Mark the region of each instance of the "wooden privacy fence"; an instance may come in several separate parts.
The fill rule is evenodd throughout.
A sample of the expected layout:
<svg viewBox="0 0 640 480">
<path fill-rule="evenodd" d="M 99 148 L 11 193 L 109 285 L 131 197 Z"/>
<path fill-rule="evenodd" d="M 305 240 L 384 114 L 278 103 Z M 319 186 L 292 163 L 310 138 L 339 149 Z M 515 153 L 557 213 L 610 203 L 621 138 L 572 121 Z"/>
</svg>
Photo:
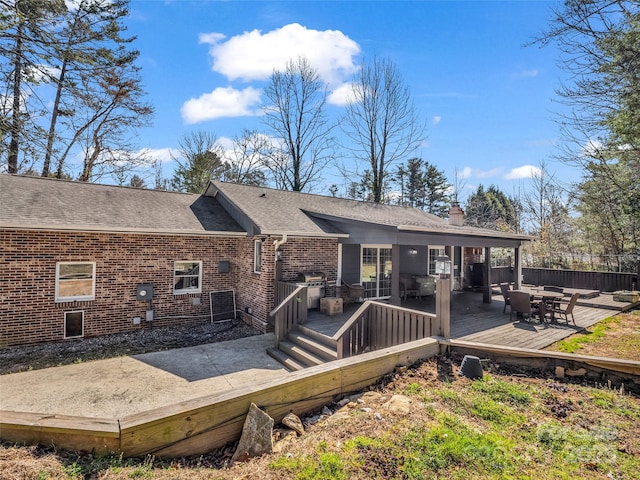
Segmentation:
<svg viewBox="0 0 640 480">
<path fill-rule="evenodd" d="M 437 319 L 436 315 L 372 301 L 366 301 L 340 329 L 332 338 L 336 342 L 338 358 L 345 358 L 363 353 L 402 344 L 424 338 L 444 334 L 442 323 Z"/>
<path fill-rule="evenodd" d="M 293 289 L 289 293 L 270 314 L 270 317 L 274 319 L 274 329 L 277 345 L 287 337 L 288 332 L 295 328 L 298 324 L 306 322 L 307 318 L 307 287 L 293 285 Z M 278 282 L 278 289 L 280 292 L 280 285 L 292 285 Z M 288 290 L 283 288 L 283 293 Z"/>
<path fill-rule="evenodd" d="M 312 367 L 260 384 L 255 383 L 248 386 L 112 420 L 0 411 L 0 436 L 3 440 L 31 444 L 53 445 L 70 450 L 94 451 L 98 453 L 118 452 L 127 458 L 151 454 L 161 457 L 172 457 L 201 455 L 235 441 L 240 437 L 250 404 L 254 403 L 263 409 L 278 423 L 290 412 L 302 416 L 342 396 L 358 392 L 375 383 L 399 366 L 408 366 L 422 359 L 431 358 L 440 352 L 438 339 L 427 338 L 418 341 Z"/>
<path fill-rule="evenodd" d="M 583 289 L 598 290 L 602 292 L 611 292 L 621 290 L 631 290 L 635 284 L 636 290 L 638 287 L 638 274 L 631 273 L 562 270 L 538 268 L 531 268 L 527 267 L 522 269 L 524 283 L 536 285 L 556 285 L 568 288 L 578 288 Z"/>
</svg>

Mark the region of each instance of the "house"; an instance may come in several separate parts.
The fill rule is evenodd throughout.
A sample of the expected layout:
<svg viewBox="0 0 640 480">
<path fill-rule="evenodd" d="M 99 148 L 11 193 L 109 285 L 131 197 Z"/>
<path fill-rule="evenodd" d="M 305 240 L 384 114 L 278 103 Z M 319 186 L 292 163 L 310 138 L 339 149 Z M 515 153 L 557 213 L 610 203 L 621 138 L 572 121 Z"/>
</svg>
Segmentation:
<svg viewBox="0 0 640 480">
<path fill-rule="evenodd" d="M 73 182 L 35 177 L 0 175 L 0 318 L 0 347 L 124 332 L 152 325 L 167 325 L 212 319 L 212 292 L 234 292 L 234 309 L 247 320 L 266 327 L 275 302 L 276 280 L 294 281 L 302 271 L 323 272 L 331 283 L 325 294 L 334 296 L 342 281 L 364 285 L 366 298 L 389 298 L 393 303 L 400 300 L 400 274 L 419 276 L 434 273 L 436 257 L 446 252 L 452 258 L 455 283 L 461 288 L 466 278 L 467 260 L 481 252 L 488 259 L 491 247 L 513 248 L 516 263 L 514 281 L 519 281 L 519 248 L 530 237 L 462 226 L 462 210 L 453 206 L 449 222 L 416 209 L 212 181 L 202 195 L 188 194 Z M 489 268 L 484 269 L 484 285 L 490 285 Z"/>
</svg>

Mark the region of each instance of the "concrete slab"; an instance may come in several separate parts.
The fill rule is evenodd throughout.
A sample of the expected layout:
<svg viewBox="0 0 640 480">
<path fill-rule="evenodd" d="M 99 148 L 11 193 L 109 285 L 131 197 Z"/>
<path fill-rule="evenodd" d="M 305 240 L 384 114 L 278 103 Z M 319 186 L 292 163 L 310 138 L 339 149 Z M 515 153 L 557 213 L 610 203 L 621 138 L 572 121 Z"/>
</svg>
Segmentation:
<svg viewBox="0 0 640 480">
<path fill-rule="evenodd" d="M 266 354 L 266 349 L 276 344 L 273 333 L 235 340 L 133 356 L 128 356 L 0 376 L 0 410 L 110 418 L 117 418 L 182 401 L 221 392 L 249 384 L 253 385 L 289 374 L 284 367 Z"/>
</svg>

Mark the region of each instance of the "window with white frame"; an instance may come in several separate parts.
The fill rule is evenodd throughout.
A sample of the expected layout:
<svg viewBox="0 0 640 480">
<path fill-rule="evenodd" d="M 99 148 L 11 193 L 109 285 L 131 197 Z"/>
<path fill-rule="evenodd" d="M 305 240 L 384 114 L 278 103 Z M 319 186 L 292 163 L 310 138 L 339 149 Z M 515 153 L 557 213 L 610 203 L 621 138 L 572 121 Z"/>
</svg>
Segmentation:
<svg viewBox="0 0 640 480">
<path fill-rule="evenodd" d="M 436 275 L 436 261 L 438 257 L 445 255 L 445 246 L 429 246 L 428 270 L 428 274 L 432 275 Z"/>
<path fill-rule="evenodd" d="M 95 298 L 96 262 L 57 262 L 56 267 L 55 296 L 55 302 L 79 301 L 94 300 Z"/>
<path fill-rule="evenodd" d="M 254 273 L 260 273 L 261 271 L 262 253 L 262 241 L 260 240 L 255 240 L 254 243 Z"/>
<path fill-rule="evenodd" d="M 202 261 L 174 261 L 174 294 L 201 293 L 202 277 Z"/>
</svg>

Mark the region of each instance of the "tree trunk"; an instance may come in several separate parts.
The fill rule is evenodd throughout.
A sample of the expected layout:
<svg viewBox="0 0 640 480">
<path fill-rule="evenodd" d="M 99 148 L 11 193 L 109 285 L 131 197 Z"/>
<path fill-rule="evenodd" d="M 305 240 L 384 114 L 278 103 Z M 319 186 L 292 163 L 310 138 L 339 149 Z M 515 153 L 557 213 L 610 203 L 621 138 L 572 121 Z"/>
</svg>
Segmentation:
<svg viewBox="0 0 640 480">
<path fill-rule="evenodd" d="M 20 111 L 22 63 L 22 56 L 23 42 L 22 37 L 24 25 L 24 20 L 21 19 L 18 24 L 16 35 L 16 41 L 14 53 L 14 79 L 13 92 L 12 115 L 12 126 L 10 134 L 11 136 L 8 158 L 8 173 L 13 174 L 18 173 L 19 138 L 21 134 L 21 126 Z"/>
</svg>

